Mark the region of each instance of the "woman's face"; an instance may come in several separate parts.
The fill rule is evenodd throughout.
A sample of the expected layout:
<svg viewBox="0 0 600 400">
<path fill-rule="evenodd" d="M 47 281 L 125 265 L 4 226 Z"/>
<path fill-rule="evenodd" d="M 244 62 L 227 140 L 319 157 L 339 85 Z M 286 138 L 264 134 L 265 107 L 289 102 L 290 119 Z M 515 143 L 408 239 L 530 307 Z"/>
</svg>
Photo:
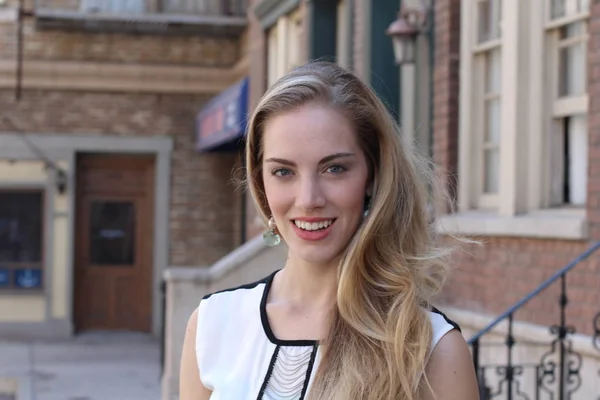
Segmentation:
<svg viewBox="0 0 600 400">
<path fill-rule="evenodd" d="M 268 204 L 280 234 L 288 245 L 290 255 L 312 264 L 327 264 L 336 259 L 345 248 L 361 222 L 363 217 L 365 197 L 368 193 L 368 168 L 365 156 L 358 143 L 352 123 L 341 113 L 321 105 L 311 104 L 272 117 L 265 124 L 263 135 L 263 178 Z"/>
</svg>

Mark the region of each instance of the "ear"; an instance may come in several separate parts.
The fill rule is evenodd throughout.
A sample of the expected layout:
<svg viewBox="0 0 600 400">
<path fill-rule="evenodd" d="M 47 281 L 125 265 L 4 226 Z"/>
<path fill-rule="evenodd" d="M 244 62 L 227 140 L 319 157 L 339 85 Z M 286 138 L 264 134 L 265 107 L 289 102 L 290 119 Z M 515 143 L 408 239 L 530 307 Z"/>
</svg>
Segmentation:
<svg viewBox="0 0 600 400">
<path fill-rule="evenodd" d="M 373 195 L 374 190 L 374 186 L 373 182 L 369 182 L 367 185 L 365 193 L 367 197 L 372 197 Z"/>
</svg>

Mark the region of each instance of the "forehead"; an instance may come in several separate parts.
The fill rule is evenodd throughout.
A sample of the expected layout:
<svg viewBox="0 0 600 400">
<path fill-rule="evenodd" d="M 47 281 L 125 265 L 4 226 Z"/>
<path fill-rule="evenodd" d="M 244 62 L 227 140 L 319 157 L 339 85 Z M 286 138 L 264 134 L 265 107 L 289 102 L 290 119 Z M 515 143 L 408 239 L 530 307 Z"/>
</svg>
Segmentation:
<svg viewBox="0 0 600 400">
<path fill-rule="evenodd" d="M 266 122 L 263 133 L 263 142 L 264 158 L 275 157 L 291 158 L 329 155 L 338 152 L 356 152 L 360 151 L 354 127 L 349 119 L 339 111 L 322 105 L 308 105 L 273 116 Z"/>
</svg>

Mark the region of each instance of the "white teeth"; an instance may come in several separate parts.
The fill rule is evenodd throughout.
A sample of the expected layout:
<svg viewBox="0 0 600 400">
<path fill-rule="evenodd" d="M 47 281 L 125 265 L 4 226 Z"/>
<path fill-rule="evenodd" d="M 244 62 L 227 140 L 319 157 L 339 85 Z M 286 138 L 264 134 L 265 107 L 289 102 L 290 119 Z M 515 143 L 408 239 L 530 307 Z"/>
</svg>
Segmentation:
<svg viewBox="0 0 600 400">
<path fill-rule="evenodd" d="M 309 231 L 312 231 L 329 227 L 333 222 L 333 220 L 329 220 L 311 223 L 309 222 L 294 220 L 295 225 L 301 229 Z"/>
</svg>

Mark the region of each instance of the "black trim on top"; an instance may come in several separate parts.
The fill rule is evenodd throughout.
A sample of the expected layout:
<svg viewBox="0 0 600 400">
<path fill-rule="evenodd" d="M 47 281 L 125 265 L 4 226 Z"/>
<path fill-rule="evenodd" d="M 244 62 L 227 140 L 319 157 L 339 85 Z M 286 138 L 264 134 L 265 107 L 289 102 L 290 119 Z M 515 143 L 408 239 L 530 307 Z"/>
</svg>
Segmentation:
<svg viewBox="0 0 600 400">
<path fill-rule="evenodd" d="M 273 272 L 271 275 L 261 279 L 261 280 L 236 287 L 230 288 L 215 292 L 205 295 L 202 299 L 204 300 L 209 298 L 213 295 L 219 294 L 221 293 L 230 292 L 243 289 L 252 289 L 257 287 L 258 285 L 266 283 L 274 274 Z"/>
<path fill-rule="evenodd" d="M 317 344 L 313 348 L 310 360 L 308 366 L 301 395 L 299 400 L 304 400 L 308 387 L 310 380 L 311 375 L 314 365 L 318 348 Z"/>
<path fill-rule="evenodd" d="M 318 340 L 283 340 L 276 338 L 270 326 L 266 309 L 266 305 L 270 289 L 275 275 L 279 271 L 276 271 L 267 278 L 262 298 L 260 304 L 260 313 L 263 329 L 266 335 L 270 342 L 276 345 L 281 346 L 318 346 Z"/>
<path fill-rule="evenodd" d="M 264 392 L 265 392 L 272 374 L 279 352 L 280 348 L 281 347 L 277 346 L 274 351 L 266 374 L 262 385 L 258 395 L 257 400 L 262 400 L 263 395 L 264 397 Z"/>
<path fill-rule="evenodd" d="M 440 315 L 444 318 L 447 323 L 451 325 L 460 332 L 462 332 L 462 331 L 459 325 L 455 322 L 447 317 L 445 314 L 435 307 L 432 306 L 431 311 L 432 312 Z"/>
</svg>

